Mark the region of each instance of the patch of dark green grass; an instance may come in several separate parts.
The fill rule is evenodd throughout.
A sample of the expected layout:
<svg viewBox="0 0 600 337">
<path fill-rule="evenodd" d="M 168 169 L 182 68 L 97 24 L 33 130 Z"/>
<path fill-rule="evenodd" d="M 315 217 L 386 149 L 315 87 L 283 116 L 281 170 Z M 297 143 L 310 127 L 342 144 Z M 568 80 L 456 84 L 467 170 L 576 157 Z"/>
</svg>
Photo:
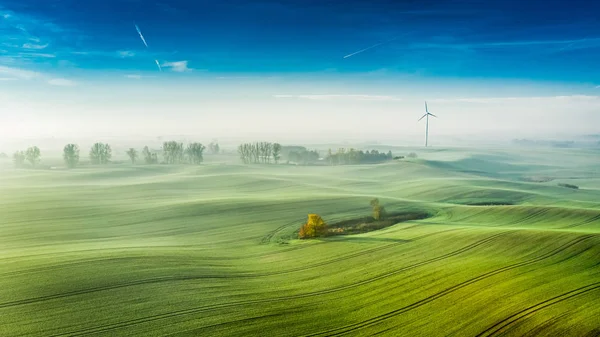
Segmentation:
<svg viewBox="0 0 600 337">
<path fill-rule="evenodd" d="M 376 220 L 372 217 L 368 216 L 345 220 L 328 224 L 328 236 L 359 234 L 382 229 L 400 223 L 412 220 L 420 220 L 425 219 L 431 216 L 431 214 L 424 212 L 418 212 L 414 211 L 412 212 L 392 213 L 387 215 L 383 220 Z"/>
<path fill-rule="evenodd" d="M 559 183 L 558 186 L 566 188 L 574 189 L 578 189 L 580 188 L 576 185 L 564 183 Z"/>
</svg>

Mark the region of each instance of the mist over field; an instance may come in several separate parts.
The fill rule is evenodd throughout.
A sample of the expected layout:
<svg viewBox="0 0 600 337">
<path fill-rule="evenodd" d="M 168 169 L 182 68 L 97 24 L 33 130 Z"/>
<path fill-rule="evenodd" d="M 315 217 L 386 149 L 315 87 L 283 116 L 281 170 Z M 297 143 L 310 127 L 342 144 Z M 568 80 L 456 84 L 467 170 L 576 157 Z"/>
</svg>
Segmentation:
<svg viewBox="0 0 600 337">
<path fill-rule="evenodd" d="M 586 0 L 557 1 L 304 1 L 73 0 L 4 0 L 0 5 L 0 336 L 499 336 L 600 336 L 600 44 L 599 4 Z"/>
</svg>

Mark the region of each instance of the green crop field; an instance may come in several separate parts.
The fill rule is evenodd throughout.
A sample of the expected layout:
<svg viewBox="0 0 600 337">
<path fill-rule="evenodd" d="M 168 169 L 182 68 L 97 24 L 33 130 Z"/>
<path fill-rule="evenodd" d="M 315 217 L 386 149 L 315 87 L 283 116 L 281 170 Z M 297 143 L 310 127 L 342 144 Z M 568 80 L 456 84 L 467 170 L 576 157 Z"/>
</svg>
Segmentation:
<svg viewBox="0 0 600 337">
<path fill-rule="evenodd" d="M 438 149 L 418 152 L 420 158 L 375 165 L 334 166 L 242 165 L 215 156 L 202 165 L 108 165 L 67 170 L 3 170 L 0 179 L 0 336 L 335 336 L 339 335 L 438 336 L 600 336 L 600 152 L 580 149 L 512 150 Z M 378 198 L 388 211 L 422 211 L 431 215 L 427 219 L 408 221 L 370 233 L 299 241 L 295 235 L 310 213 L 320 214 L 326 222 L 370 215 L 370 199 Z M 578 185 L 579 189 L 560 187 L 560 183 Z"/>
</svg>

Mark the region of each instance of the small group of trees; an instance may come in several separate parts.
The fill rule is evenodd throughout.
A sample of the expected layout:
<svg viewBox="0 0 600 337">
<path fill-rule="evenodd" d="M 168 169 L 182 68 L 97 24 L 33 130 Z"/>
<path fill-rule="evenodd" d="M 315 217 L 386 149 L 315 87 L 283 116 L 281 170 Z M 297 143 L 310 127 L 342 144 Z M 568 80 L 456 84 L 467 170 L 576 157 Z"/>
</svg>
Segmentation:
<svg viewBox="0 0 600 337">
<path fill-rule="evenodd" d="M 178 164 L 183 162 L 184 158 L 184 144 L 180 142 L 173 141 L 164 142 L 162 148 L 164 160 L 166 164 Z"/>
<path fill-rule="evenodd" d="M 101 143 L 96 143 L 91 147 L 89 155 L 91 164 L 108 164 L 112 156 L 112 150 L 109 144 Z"/>
<path fill-rule="evenodd" d="M 281 146 L 279 143 L 261 142 L 254 143 L 245 143 L 238 146 L 238 153 L 242 161 L 246 164 L 271 163 L 271 159 L 272 161 L 277 164 L 281 157 Z"/>
<path fill-rule="evenodd" d="M 182 143 L 172 141 L 163 143 L 162 152 L 164 157 L 165 163 L 172 164 L 182 163 L 186 161 L 195 164 L 203 163 L 203 154 L 205 147 L 200 143 L 189 143 L 186 149 Z M 90 163 L 95 165 L 108 164 L 112 157 L 112 149 L 109 144 L 101 143 L 95 143 L 90 149 L 89 155 Z M 24 167 L 26 162 L 30 163 L 32 167 L 36 167 L 40 160 L 41 156 L 41 152 L 39 148 L 35 146 L 29 148 L 25 151 L 18 151 L 13 154 L 13 160 L 16 167 L 20 168 Z M 63 149 L 63 159 L 67 168 L 74 168 L 78 166 L 80 159 L 80 147 L 76 144 L 66 144 Z M 152 151 L 146 146 L 141 152 L 142 158 L 146 164 L 159 164 L 158 152 Z M 135 148 L 131 148 L 125 152 L 134 165 L 141 156 Z"/>
<path fill-rule="evenodd" d="M 163 143 L 162 148 L 162 154 L 164 159 L 164 163 L 169 164 L 179 164 L 186 163 L 199 164 L 203 162 L 203 154 L 206 147 L 200 143 L 190 143 L 185 148 L 183 143 L 175 141 L 168 141 Z M 141 155 L 145 164 L 158 164 L 159 162 L 157 151 L 153 151 L 146 145 L 141 152 Z M 135 148 L 130 148 L 126 153 L 132 164 L 136 164 L 140 156 L 138 152 Z"/>
<path fill-rule="evenodd" d="M 179 164 L 186 163 L 198 164 L 202 163 L 204 159 L 203 157 L 205 146 L 200 143 L 190 143 L 185 148 L 183 143 L 175 141 L 168 141 L 163 143 L 162 150 L 162 154 L 164 159 L 164 163 L 169 164 Z M 141 152 L 141 154 L 145 164 L 158 164 L 159 162 L 157 151 L 153 151 L 146 145 Z M 138 150 L 131 148 L 126 152 L 132 164 L 136 164 L 139 157 Z"/>
<path fill-rule="evenodd" d="M 329 165 L 341 165 L 364 164 L 372 164 L 379 163 L 392 160 L 393 158 L 392 152 L 390 151 L 386 153 L 375 150 L 368 151 L 358 151 L 352 148 L 348 150 L 341 148 L 334 154 L 331 149 L 328 152 L 326 159 Z"/>
<path fill-rule="evenodd" d="M 29 162 L 34 169 L 40 161 L 41 157 L 41 150 L 36 146 L 32 146 L 34 147 L 30 147 L 25 151 L 16 151 L 13 155 L 13 160 L 15 167 L 20 168 L 25 167 L 25 162 Z"/>
<path fill-rule="evenodd" d="M 203 144 L 199 143 L 190 143 L 184 149 L 184 144 L 180 142 L 172 141 L 164 142 L 162 150 L 165 163 L 170 164 L 180 164 L 186 161 L 193 164 L 198 164 L 202 163 L 204 159 L 203 157 L 204 151 L 206 148 Z"/>
<path fill-rule="evenodd" d="M 188 158 L 190 163 L 195 164 L 199 164 L 203 162 L 203 155 L 205 148 L 205 146 L 200 143 L 192 143 L 187 145 L 187 147 L 185 152 Z"/>
</svg>

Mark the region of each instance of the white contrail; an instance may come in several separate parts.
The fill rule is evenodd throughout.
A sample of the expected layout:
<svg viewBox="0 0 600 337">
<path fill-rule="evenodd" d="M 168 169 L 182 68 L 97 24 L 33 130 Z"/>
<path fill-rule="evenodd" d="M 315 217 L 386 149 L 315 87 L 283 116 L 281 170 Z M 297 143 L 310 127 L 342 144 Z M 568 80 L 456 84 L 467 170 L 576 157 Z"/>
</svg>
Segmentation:
<svg viewBox="0 0 600 337">
<path fill-rule="evenodd" d="M 141 39 L 146 47 L 148 48 L 148 45 L 140 29 L 137 25 L 138 24 L 134 24 L 135 27 Z"/>
<path fill-rule="evenodd" d="M 147 49 L 148 47 L 148 45 L 139 27 L 134 22 L 134 25 L 142 41 L 146 47 Z M 156 59 L 155 58 L 155 62 L 160 72 L 161 71 L 162 73 L 162 68 L 158 60 Z"/>
<path fill-rule="evenodd" d="M 377 47 L 381 45 L 386 44 L 393 41 L 397 39 L 399 37 L 394 37 L 394 38 L 387 41 L 381 42 L 366 48 L 353 53 L 347 55 L 342 58 L 348 58 L 355 55 L 371 49 Z"/>
</svg>

